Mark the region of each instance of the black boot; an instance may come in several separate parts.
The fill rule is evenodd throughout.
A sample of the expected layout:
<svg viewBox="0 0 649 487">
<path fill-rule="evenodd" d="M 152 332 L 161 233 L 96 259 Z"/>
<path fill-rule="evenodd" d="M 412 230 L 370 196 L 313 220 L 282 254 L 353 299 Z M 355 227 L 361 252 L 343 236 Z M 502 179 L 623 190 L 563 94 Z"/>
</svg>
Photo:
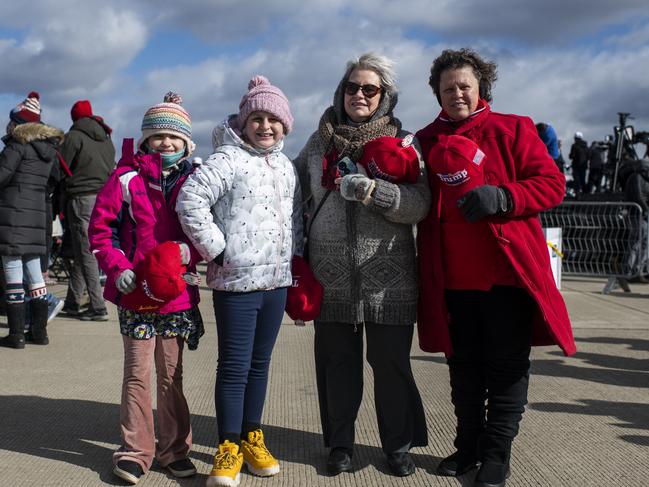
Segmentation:
<svg viewBox="0 0 649 487">
<path fill-rule="evenodd" d="M 7 304 L 6 310 L 9 328 L 9 335 L 0 339 L 0 346 L 18 349 L 24 349 L 25 345 L 24 331 L 25 323 L 25 307 L 24 303 L 20 303 L 16 304 Z"/>
<path fill-rule="evenodd" d="M 443 476 L 460 476 L 478 467 L 478 441 L 484 430 L 486 409 L 485 405 L 486 393 L 485 379 L 479 362 L 475 360 L 463 360 L 456 356 L 448 360 L 451 388 L 451 397 L 457 420 L 455 443 L 456 452 L 441 461 L 437 469 L 437 474 Z"/>
<path fill-rule="evenodd" d="M 50 342 L 46 330 L 48 314 L 48 306 L 47 299 L 43 298 L 39 298 L 30 300 L 32 322 L 31 327 L 31 341 L 35 344 L 42 345 L 46 345 Z"/>
<path fill-rule="evenodd" d="M 505 464 L 490 462 L 484 462 L 480 467 L 474 481 L 473 487 L 506 487 L 506 481 L 510 476 L 510 472 L 509 463 Z"/>
</svg>

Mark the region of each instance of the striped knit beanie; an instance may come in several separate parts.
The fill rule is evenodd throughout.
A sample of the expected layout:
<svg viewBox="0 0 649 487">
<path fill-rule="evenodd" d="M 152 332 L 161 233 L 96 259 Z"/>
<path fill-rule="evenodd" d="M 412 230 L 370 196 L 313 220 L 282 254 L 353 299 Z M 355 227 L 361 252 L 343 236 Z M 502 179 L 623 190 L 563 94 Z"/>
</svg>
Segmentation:
<svg viewBox="0 0 649 487">
<path fill-rule="evenodd" d="M 39 99 L 40 98 L 38 92 L 33 91 L 28 94 L 26 99 L 10 111 L 10 119 L 17 124 L 35 122 L 37 123 L 41 121 L 41 109 Z"/>
<path fill-rule="evenodd" d="M 181 106 L 182 102 L 180 95 L 170 91 L 164 97 L 163 103 L 158 104 L 149 108 L 144 115 L 141 126 L 142 134 L 137 144 L 138 149 L 146 151 L 143 146 L 148 138 L 156 134 L 166 133 L 176 135 L 185 141 L 186 147 L 185 157 L 187 157 L 193 152 L 195 145 L 191 138 L 191 120 L 189 115 L 185 109 Z"/>
</svg>

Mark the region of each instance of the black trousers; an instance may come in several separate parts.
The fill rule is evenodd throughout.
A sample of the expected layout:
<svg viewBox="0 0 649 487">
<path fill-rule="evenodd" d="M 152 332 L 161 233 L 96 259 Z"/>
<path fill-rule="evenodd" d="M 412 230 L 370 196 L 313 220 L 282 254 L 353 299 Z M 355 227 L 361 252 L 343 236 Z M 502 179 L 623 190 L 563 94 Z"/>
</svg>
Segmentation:
<svg viewBox="0 0 649 487">
<path fill-rule="evenodd" d="M 427 432 L 423 407 L 410 365 L 410 355 L 414 326 L 392 325 L 365 323 L 367 343 L 367 359 L 374 373 L 374 397 L 380 438 L 384 452 L 408 451 L 410 447 L 427 445 Z M 363 324 L 321 322 L 315 321 L 315 360 L 320 413 L 325 446 L 353 448 L 355 439 L 355 422 L 362 398 L 363 390 Z"/>
<path fill-rule="evenodd" d="M 457 421 L 455 445 L 458 451 L 481 460 L 506 464 L 509 460 L 512 442 L 517 434 L 527 400 L 530 363 L 532 317 L 536 306 L 532 298 L 523 289 L 507 286 L 495 286 L 490 291 L 446 290 L 446 300 L 450 316 L 450 332 L 454 353 L 448 361 L 453 402 Z"/>
</svg>

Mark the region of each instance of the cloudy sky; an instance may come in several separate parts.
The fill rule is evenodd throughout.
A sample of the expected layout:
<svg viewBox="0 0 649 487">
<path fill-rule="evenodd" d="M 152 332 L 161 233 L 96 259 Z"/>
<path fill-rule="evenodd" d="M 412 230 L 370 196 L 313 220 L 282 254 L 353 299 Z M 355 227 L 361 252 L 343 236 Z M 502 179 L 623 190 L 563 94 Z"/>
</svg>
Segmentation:
<svg viewBox="0 0 649 487">
<path fill-rule="evenodd" d="M 262 73 L 288 95 L 296 122 L 285 147 L 289 156 L 295 155 L 315 128 L 322 112 L 330 103 L 347 60 L 370 50 L 395 59 L 401 97 L 396 112 L 406 129 L 416 131 L 433 119 L 440 109 L 427 84 L 429 66 L 442 49 L 469 46 L 499 65 L 499 79 L 495 87 L 493 108 L 497 111 L 529 115 L 536 121 L 550 122 L 568 145 L 576 129 L 582 131 L 589 142 L 611 133 L 619 111 L 631 112 L 637 130 L 649 130 L 649 15 L 646 0 L 492 0 L 488 2 L 477 0 L 279 0 L 260 2 L 237 0 L 190 0 L 171 2 L 148 0 L 31 0 L 28 11 L 21 2 L 4 2 L 0 19 L 0 108 L 7 114 L 31 90 L 40 91 L 44 121 L 68 130 L 70 106 L 78 99 L 91 99 L 95 113 L 103 116 L 114 129 L 116 147 L 124 136 L 138 137 L 141 119 L 146 108 L 161 101 L 168 89 L 180 93 L 191 116 L 198 155 L 206 156 L 211 151 L 210 132 L 214 125 L 236 109 L 252 75 Z"/>
</svg>

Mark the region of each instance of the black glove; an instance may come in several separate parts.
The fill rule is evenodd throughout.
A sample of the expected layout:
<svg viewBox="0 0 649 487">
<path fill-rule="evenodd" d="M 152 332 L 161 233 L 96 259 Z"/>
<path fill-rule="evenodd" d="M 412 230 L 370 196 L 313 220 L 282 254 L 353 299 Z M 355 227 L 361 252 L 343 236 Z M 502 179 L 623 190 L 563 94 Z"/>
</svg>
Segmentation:
<svg viewBox="0 0 649 487">
<path fill-rule="evenodd" d="M 511 208 L 505 190 L 499 187 L 490 185 L 484 185 L 473 189 L 458 199 L 457 206 L 462 212 L 466 220 L 471 223 L 475 222 L 485 217 L 495 215 L 507 213 Z"/>
</svg>

